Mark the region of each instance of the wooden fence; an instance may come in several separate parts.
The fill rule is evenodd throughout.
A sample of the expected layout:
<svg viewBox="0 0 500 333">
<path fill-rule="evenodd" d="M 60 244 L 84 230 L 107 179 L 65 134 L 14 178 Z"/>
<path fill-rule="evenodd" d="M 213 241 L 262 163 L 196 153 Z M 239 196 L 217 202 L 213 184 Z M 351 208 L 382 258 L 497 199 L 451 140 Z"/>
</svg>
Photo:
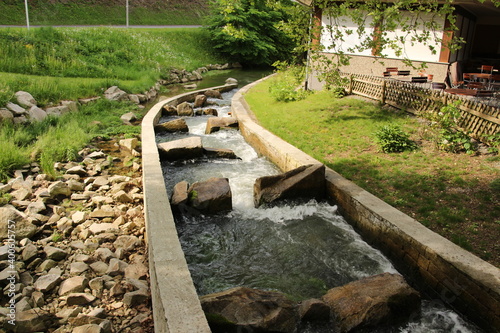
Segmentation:
<svg viewBox="0 0 500 333">
<path fill-rule="evenodd" d="M 341 75 L 349 80 L 345 81 L 344 87 L 349 94 L 354 94 L 377 100 L 383 104 L 387 104 L 407 111 L 416 114 L 427 111 L 438 111 L 442 107 L 454 103 L 456 100 L 460 102 L 459 108 L 461 112 L 461 117 L 458 124 L 466 131 L 470 132 L 473 137 L 480 140 L 487 136 L 500 132 L 500 109 L 499 104 L 495 105 L 488 105 L 484 99 L 476 98 L 471 99 L 465 96 L 454 95 L 447 93 L 442 90 L 435 90 L 423 87 L 418 84 L 382 78 L 368 75 L 346 74 Z"/>
</svg>

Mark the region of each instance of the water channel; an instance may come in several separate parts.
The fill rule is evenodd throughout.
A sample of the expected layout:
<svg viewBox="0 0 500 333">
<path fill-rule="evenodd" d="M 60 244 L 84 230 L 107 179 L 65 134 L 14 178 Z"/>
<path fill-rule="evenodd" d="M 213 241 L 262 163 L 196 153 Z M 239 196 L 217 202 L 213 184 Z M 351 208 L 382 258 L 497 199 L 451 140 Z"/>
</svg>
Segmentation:
<svg viewBox="0 0 500 333">
<path fill-rule="evenodd" d="M 180 239 L 198 294 L 205 295 L 238 286 L 280 291 L 297 300 L 320 297 L 329 289 L 369 276 L 385 272 L 397 273 L 390 261 L 380 252 L 366 243 L 336 211 L 336 206 L 328 202 L 290 202 L 271 207 L 253 208 L 253 185 L 257 177 L 280 173 L 278 169 L 264 157 L 260 157 L 245 141 L 237 130 L 227 130 L 205 135 L 205 127 L 208 116 L 185 117 L 190 133 L 167 134 L 157 135 L 158 143 L 193 136 L 201 136 L 204 147 L 233 149 L 240 160 L 192 160 L 162 164 L 167 190 L 170 194 L 175 183 L 185 180 L 191 183 L 214 177 L 224 177 L 229 179 L 233 198 L 233 209 L 230 213 L 211 216 L 176 215 L 176 223 Z M 482 332 L 454 312 L 446 308 L 439 301 L 423 300 L 421 315 L 401 327 L 386 328 L 368 332 L 457 332 Z M 228 116 L 231 98 L 236 90 L 223 94 L 223 100 L 213 100 L 220 116 Z M 218 82 L 211 76 L 210 86 L 221 85 L 228 76 L 239 78 L 241 86 L 247 83 L 241 77 L 245 72 L 224 72 Z M 328 332 L 328 328 L 308 327 L 299 332 Z M 248 72 L 248 82 L 259 78 L 263 74 L 258 72 Z M 161 122 L 173 119 L 164 117 Z"/>
</svg>

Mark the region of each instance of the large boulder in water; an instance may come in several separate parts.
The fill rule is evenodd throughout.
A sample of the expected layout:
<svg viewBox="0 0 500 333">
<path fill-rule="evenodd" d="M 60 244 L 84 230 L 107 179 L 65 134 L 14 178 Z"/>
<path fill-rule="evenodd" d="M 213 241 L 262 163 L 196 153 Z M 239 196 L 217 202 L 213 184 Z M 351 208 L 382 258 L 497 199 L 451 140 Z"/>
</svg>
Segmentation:
<svg viewBox="0 0 500 333">
<path fill-rule="evenodd" d="M 194 108 L 203 107 L 207 99 L 207 96 L 203 95 L 197 95 L 195 98 L 194 104 Z"/>
<path fill-rule="evenodd" d="M 187 116 L 189 117 L 194 116 L 194 111 L 192 106 L 187 102 L 183 102 L 177 106 L 177 114 L 180 116 Z"/>
<path fill-rule="evenodd" d="M 175 160 L 186 159 L 190 159 L 199 157 L 203 156 L 204 150 L 203 151 L 202 141 L 200 137 L 191 137 L 182 139 L 161 143 L 158 144 L 159 154 L 164 158 L 171 161 Z"/>
<path fill-rule="evenodd" d="M 303 198 L 307 199 L 312 198 L 320 199 L 324 198 L 326 189 L 325 170 L 325 166 L 320 164 L 302 166 L 285 173 L 278 175 L 262 177 L 257 179 L 254 185 L 254 201 L 255 207 L 259 207 L 261 204 L 270 203 L 277 200 Z"/>
<path fill-rule="evenodd" d="M 213 177 L 205 181 L 192 184 L 188 190 L 188 205 L 193 208 L 198 212 L 212 214 L 225 211 L 228 211 L 232 209 L 232 195 L 228 178 L 217 178 Z"/>
<path fill-rule="evenodd" d="M 184 132 L 188 132 L 189 130 L 188 126 L 186 122 L 183 118 L 178 118 L 180 119 L 176 119 L 159 124 L 154 127 L 156 132 L 159 133 L 165 133 Z"/>
<path fill-rule="evenodd" d="M 210 134 L 214 132 L 218 131 L 222 128 L 238 128 L 238 121 L 236 118 L 230 117 L 212 117 L 207 120 L 205 134 Z"/>
<path fill-rule="evenodd" d="M 296 332 L 297 320 L 296 304 L 280 293 L 271 291 L 265 291 L 243 287 L 239 287 L 220 292 L 200 297 L 202 307 L 207 317 L 210 326 L 213 331 L 250 332 Z"/>
<path fill-rule="evenodd" d="M 384 273 L 356 281 L 343 286 L 331 289 L 321 298 L 331 309 L 341 332 L 350 332 L 354 330 L 365 328 L 376 327 L 382 325 L 389 325 L 407 321 L 412 313 L 418 312 L 420 308 L 421 302 L 420 296 L 418 292 L 408 285 L 402 276 L 397 274 Z"/>
</svg>

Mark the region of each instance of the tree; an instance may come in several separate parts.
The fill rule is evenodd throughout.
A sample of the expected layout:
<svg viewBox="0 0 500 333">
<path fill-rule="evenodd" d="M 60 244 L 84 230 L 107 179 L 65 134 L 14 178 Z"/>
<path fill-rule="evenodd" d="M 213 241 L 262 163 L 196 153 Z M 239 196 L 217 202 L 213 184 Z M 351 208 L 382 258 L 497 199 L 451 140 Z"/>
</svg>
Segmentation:
<svg viewBox="0 0 500 333">
<path fill-rule="evenodd" d="M 285 18 L 285 13 L 272 6 L 265 0 L 216 0 L 213 4 L 213 14 L 211 15 L 208 28 L 210 32 L 214 48 L 232 61 L 238 61 L 248 65 L 270 65 L 278 60 L 286 60 L 290 59 L 294 45 L 292 38 L 277 27 Z"/>
</svg>

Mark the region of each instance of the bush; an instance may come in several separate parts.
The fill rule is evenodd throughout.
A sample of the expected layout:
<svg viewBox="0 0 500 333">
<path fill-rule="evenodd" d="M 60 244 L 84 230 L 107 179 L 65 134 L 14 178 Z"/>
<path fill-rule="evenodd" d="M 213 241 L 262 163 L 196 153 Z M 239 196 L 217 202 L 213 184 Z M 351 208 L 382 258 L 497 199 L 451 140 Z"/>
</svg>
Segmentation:
<svg viewBox="0 0 500 333">
<path fill-rule="evenodd" d="M 277 68 L 278 75 L 272 79 L 269 91 L 272 97 L 277 101 L 287 102 L 296 101 L 303 99 L 308 96 L 308 92 L 301 88 L 300 85 L 304 77 L 304 66 L 287 66 L 287 62 L 278 62 L 274 64 Z"/>
<path fill-rule="evenodd" d="M 417 149 L 417 144 L 413 141 L 409 139 L 409 134 L 405 133 L 399 126 L 395 125 L 386 125 L 379 130 L 375 133 L 376 139 L 381 148 L 383 152 L 387 153 L 408 151 L 412 151 Z"/>
</svg>

